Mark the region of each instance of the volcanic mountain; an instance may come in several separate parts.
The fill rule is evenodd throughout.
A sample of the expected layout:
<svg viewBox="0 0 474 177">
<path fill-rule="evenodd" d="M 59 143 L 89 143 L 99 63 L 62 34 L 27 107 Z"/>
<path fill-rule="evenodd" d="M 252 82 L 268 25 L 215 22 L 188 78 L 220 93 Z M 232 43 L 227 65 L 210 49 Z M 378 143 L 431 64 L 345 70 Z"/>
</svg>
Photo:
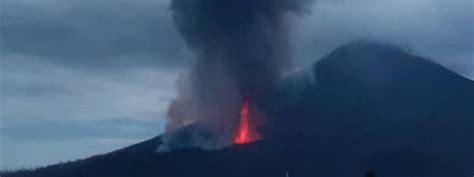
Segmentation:
<svg viewBox="0 0 474 177">
<path fill-rule="evenodd" d="M 458 75 L 424 58 L 418 57 L 392 46 L 369 42 L 354 42 L 338 48 L 321 59 L 311 67 L 282 79 L 277 87 L 264 95 L 259 96 L 256 101 L 267 117 L 265 127 L 259 127 L 265 138 L 252 143 L 235 145 L 218 150 L 184 149 L 158 153 L 157 148 L 161 143 L 161 136 L 116 151 L 82 160 L 42 168 L 30 171 L 23 171 L 1 174 L 5 177 L 150 177 L 264 177 L 280 176 L 309 177 L 325 176 L 346 177 L 365 176 L 369 170 L 382 177 L 436 177 L 473 176 L 474 169 L 474 82 Z M 180 131 L 191 133 L 196 127 L 189 125 Z"/>
</svg>

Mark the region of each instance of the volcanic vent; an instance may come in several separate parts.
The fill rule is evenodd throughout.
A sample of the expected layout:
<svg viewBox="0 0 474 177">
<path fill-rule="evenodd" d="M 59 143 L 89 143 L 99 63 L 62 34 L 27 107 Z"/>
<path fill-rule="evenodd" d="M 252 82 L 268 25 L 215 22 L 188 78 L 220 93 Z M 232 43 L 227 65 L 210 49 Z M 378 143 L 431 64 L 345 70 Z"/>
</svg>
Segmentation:
<svg viewBox="0 0 474 177">
<path fill-rule="evenodd" d="M 235 137 L 234 138 L 234 143 L 237 144 L 245 144 L 253 142 L 258 140 L 262 137 L 261 136 L 257 130 L 255 121 L 257 120 L 252 113 L 250 98 L 248 98 L 243 101 L 241 108 L 240 117 L 240 122 L 239 122 Z"/>
<path fill-rule="evenodd" d="M 178 83 L 179 92 L 178 96 L 172 103 L 168 112 L 168 118 L 167 132 L 163 138 L 163 145 L 159 149 L 172 149 L 184 147 L 200 147 L 210 149 L 220 148 L 228 145 L 248 143 L 264 138 L 257 130 L 264 118 L 263 114 L 258 114 L 258 104 L 254 101 L 259 95 L 267 90 L 271 90 L 282 73 L 289 69 L 290 61 L 288 38 L 289 21 L 292 15 L 302 13 L 303 7 L 311 0 L 171 0 L 172 16 L 176 27 L 190 48 L 197 53 L 197 62 L 190 72 L 182 75 Z"/>
</svg>

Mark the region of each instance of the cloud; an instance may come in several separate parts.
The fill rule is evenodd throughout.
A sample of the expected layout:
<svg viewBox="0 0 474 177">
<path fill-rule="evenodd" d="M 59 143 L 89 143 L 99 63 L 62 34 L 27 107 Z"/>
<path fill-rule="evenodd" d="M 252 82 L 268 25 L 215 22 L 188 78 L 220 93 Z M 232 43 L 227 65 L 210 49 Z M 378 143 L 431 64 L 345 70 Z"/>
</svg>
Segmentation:
<svg viewBox="0 0 474 177">
<path fill-rule="evenodd" d="M 90 0 L 6 0 L 0 2 L 0 97 L 0 131 L 0 169 L 26 167 L 55 163 L 107 152 L 151 137 L 163 131 L 165 111 L 175 94 L 174 84 L 178 74 L 189 65 L 192 57 L 172 25 L 166 1 Z"/>
<path fill-rule="evenodd" d="M 4 123 L 21 121 L 58 120 L 95 120 L 131 117 L 138 119 L 162 119 L 169 102 L 175 95 L 174 86 L 179 70 L 158 70 L 151 68 L 129 69 L 122 72 L 98 73 L 72 69 L 52 62 L 46 62 L 36 57 L 9 55 L 9 59 L 2 62 L 2 73 L 0 77 L 2 99 L 0 103 L 2 110 L 2 117 Z"/>
<path fill-rule="evenodd" d="M 87 0 L 82 1 L 72 0 L 57 1 L 51 0 L 41 0 L 37 2 L 22 0 L 6 0 L 2 2 L 0 33 L 2 37 L 0 46 L 5 53 L 40 56 L 44 59 L 68 66 L 78 66 L 90 68 L 124 67 L 150 65 L 165 67 L 180 66 L 188 64 L 191 57 L 184 44 L 172 25 L 171 19 L 166 1 L 150 1 L 142 0 L 136 1 L 114 0 L 103 0 L 99 1 Z"/>
<path fill-rule="evenodd" d="M 454 0 L 450 1 L 434 0 L 386 0 L 382 1 L 372 0 L 347 0 L 343 1 L 320 1 L 313 6 L 311 15 L 307 18 L 300 19 L 294 34 L 295 54 L 301 65 L 306 65 L 340 45 L 353 40 L 362 39 L 368 39 L 392 43 L 409 49 L 416 54 L 427 57 L 440 64 L 459 73 L 474 79 L 474 26 L 472 22 L 474 18 L 474 2 L 467 0 Z"/>
</svg>

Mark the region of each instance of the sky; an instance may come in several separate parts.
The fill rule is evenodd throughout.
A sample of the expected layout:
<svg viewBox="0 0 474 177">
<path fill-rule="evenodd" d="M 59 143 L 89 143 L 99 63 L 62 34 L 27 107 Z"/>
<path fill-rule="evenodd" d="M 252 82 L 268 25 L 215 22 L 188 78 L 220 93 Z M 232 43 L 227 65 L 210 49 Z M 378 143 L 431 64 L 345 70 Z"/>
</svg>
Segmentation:
<svg viewBox="0 0 474 177">
<path fill-rule="evenodd" d="M 76 159 L 107 152 L 148 139 L 163 132 L 167 108 L 171 100 L 176 96 L 175 81 L 179 75 L 190 68 L 194 60 L 193 52 L 188 48 L 173 26 L 167 0 L 1 0 L 0 8 L 0 170 L 37 167 Z M 293 19 L 291 38 L 295 67 L 305 67 L 342 44 L 355 40 L 367 39 L 395 44 L 413 53 L 427 58 L 467 78 L 474 79 L 474 2 L 470 0 L 320 0 L 313 4 L 309 13 Z"/>
</svg>

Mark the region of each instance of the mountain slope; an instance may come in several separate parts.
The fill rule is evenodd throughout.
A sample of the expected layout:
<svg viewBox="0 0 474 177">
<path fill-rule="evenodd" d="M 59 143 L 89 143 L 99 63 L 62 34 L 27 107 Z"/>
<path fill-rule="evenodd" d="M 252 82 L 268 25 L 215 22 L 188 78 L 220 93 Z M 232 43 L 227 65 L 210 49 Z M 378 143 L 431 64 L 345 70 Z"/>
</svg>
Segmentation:
<svg viewBox="0 0 474 177">
<path fill-rule="evenodd" d="M 307 71 L 315 76 L 306 77 L 296 74 L 283 80 L 277 89 L 257 99 L 267 116 L 267 126 L 261 129 L 265 136 L 264 140 L 250 144 L 233 146 L 215 151 L 208 151 L 196 149 L 184 149 L 167 153 L 155 153 L 161 141 L 159 137 L 107 154 L 66 164 L 47 167 L 30 172 L 22 172 L 2 174 L 7 177 L 21 176 L 26 177 L 46 176 L 50 177 L 63 176 L 73 177 L 134 176 L 141 177 L 156 176 L 177 177 L 216 176 L 239 177 L 284 176 L 287 171 L 293 176 L 363 176 L 370 169 L 375 170 L 379 176 L 415 176 L 424 177 L 471 176 L 474 168 L 474 82 L 458 75 L 425 59 L 412 55 L 392 46 L 367 42 L 355 42 L 343 46 L 335 50 L 318 62 Z"/>
<path fill-rule="evenodd" d="M 286 130 L 282 135 L 275 133 L 267 133 L 271 135 L 295 137 L 324 137 L 316 141 L 311 141 L 320 149 L 326 149 L 330 152 L 347 152 L 340 161 L 353 157 L 356 163 L 362 163 L 386 174 L 383 176 L 407 176 L 407 174 L 423 176 L 455 176 L 454 172 L 466 175 L 473 172 L 474 156 L 474 85 L 472 81 L 461 77 L 425 59 L 411 55 L 395 47 L 367 42 L 356 42 L 340 47 L 314 65 L 313 70 L 316 80 L 316 87 L 309 87 L 295 96 L 282 96 L 291 100 L 281 100 L 285 105 L 271 108 L 272 115 L 275 132 Z M 282 89 L 281 94 L 290 92 Z M 331 159 L 330 154 L 325 158 Z"/>
</svg>

